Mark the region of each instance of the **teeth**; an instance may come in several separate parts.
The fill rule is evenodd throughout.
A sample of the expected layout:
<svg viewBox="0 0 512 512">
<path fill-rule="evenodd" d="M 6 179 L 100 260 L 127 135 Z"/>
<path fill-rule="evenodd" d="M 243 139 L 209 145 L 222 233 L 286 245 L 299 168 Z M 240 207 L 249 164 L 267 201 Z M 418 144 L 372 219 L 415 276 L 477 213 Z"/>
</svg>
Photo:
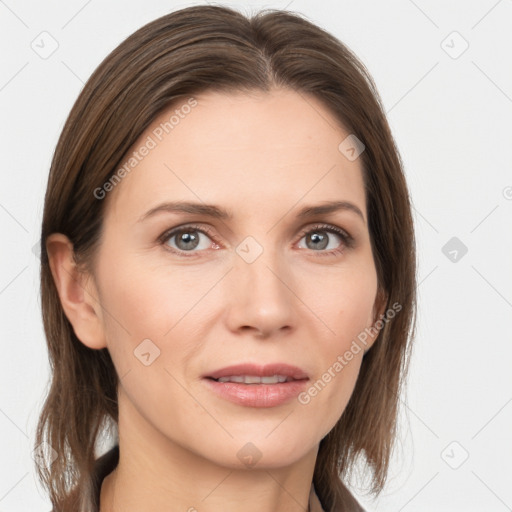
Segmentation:
<svg viewBox="0 0 512 512">
<path fill-rule="evenodd" d="M 218 380 L 221 382 L 232 382 L 243 383 L 244 381 L 244 377 L 242 376 L 233 376 L 231 377 L 223 377 Z"/>
<path fill-rule="evenodd" d="M 274 384 L 281 383 L 292 380 L 294 380 L 290 378 L 285 376 L 277 375 L 272 376 L 267 376 L 263 377 L 257 376 L 228 376 L 217 379 L 220 382 L 230 382 L 250 384 Z"/>
</svg>

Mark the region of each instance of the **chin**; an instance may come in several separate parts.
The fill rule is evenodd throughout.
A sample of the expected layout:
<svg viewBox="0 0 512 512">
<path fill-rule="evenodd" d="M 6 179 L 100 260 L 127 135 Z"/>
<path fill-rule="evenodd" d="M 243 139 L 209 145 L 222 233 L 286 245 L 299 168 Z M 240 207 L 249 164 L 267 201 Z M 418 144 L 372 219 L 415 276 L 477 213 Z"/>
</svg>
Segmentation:
<svg viewBox="0 0 512 512">
<path fill-rule="evenodd" d="M 293 464 L 308 454 L 313 447 L 315 443 L 311 443 L 311 437 L 302 435 L 292 436 L 285 429 L 283 432 L 278 434 L 277 431 L 270 434 L 258 432 L 253 437 L 246 432 L 243 437 L 238 437 L 234 440 L 230 441 L 227 446 L 218 446 L 226 449 L 218 454 L 222 460 L 222 465 L 233 469 L 253 468 L 268 469 L 288 466 Z M 226 453 L 232 453 L 235 457 L 225 458 Z"/>
</svg>

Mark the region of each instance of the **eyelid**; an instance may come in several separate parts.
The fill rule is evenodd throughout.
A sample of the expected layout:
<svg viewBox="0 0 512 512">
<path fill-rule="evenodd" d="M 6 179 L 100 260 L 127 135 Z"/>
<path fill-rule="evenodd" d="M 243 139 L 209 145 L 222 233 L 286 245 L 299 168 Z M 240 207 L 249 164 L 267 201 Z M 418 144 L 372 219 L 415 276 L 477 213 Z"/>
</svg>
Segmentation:
<svg viewBox="0 0 512 512">
<path fill-rule="evenodd" d="M 346 230 L 340 227 L 331 224 L 319 222 L 307 226 L 300 231 L 300 238 L 311 232 L 316 230 L 320 231 L 325 230 L 323 231 L 333 232 L 337 234 L 341 237 L 348 243 L 353 243 L 354 239 Z"/>
<path fill-rule="evenodd" d="M 330 256 L 343 253 L 347 249 L 353 248 L 355 244 L 355 239 L 344 229 L 335 225 L 319 222 L 309 224 L 300 230 L 298 241 L 308 234 L 315 231 L 327 231 L 335 234 L 342 239 L 343 248 L 326 251 L 310 251 L 322 256 Z M 194 256 L 205 251 L 181 251 L 169 247 L 164 243 L 171 238 L 183 232 L 192 231 L 198 231 L 208 236 L 217 246 L 219 243 L 211 229 L 208 225 L 190 223 L 192 224 L 185 224 L 168 229 L 158 237 L 157 241 L 162 245 L 166 246 L 165 249 L 175 254 L 186 257 Z"/>
</svg>

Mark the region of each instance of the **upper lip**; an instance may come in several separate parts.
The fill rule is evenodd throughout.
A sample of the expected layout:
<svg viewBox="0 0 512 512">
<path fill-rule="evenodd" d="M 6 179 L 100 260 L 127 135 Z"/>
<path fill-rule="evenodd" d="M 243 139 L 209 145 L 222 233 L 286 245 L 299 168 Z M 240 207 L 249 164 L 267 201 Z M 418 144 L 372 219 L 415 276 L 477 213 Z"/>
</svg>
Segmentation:
<svg viewBox="0 0 512 512">
<path fill-rule="evenodd" d="M 218 379 L 222 377 L 235 376 L 259 376 L 261 377 L 279 375 L 289 377 L 296 380 L 309 379 L 307 373 L 298 367 L 283 363 L 277 363 L 261 365 L 250 363 L 242 363 L 215 370 L 203 376 L 206 378 Z"/>
</svg>

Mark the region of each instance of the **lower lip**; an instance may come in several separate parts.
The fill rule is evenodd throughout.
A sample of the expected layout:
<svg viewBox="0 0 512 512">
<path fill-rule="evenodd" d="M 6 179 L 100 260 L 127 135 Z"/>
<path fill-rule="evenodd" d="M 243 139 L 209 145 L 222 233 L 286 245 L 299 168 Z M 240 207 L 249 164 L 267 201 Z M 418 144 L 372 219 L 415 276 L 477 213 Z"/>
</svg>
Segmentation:
<svg viewBox="0 0 512 512">
<path fill-rule="evenodd" d="M 211 390 L 223 398 L 237 404 L 250 407 L 255 407 L 260 408 L 277 406 L 286 403 L 298 395 L 306 386 L 308 379 L 298 380 L 274 384 L 248 384 L 229 382 L 219 382 L 209 378 L 204 379 Z"/>
</svg>

